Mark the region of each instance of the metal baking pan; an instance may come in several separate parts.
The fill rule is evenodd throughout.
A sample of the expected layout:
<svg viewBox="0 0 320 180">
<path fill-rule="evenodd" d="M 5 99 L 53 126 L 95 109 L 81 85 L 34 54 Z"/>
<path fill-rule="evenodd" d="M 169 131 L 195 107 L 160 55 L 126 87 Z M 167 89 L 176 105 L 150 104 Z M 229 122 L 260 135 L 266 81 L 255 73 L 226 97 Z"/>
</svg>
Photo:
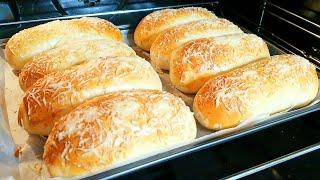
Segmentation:
<svg viewBox="0 0 320 180">
<path fill-rule="evenodd" d="M 184 155 L 198 151 L 202 149 L 217 145 L 245 135 L 247 135 L 279 124 L 318 110 L 320 109 L 320 102 L 313 104 L 313 105 L 283 113 L 276 115 L 249 127 L 240 128 L 235 131 L 230 131 L 222 134 L 217 137 L 212 137 L 208 135 L 200 137 L 198 136 L 196 140 L 189 144 L 158 154 L 109 170 L 84 178 L 93 179 L 108 179 L 118 177 L 127 173 L 135 171 L 139 169 L 153 165 Z M 165 8 L 176 8 L 188 6 L 200 6 L 212 11 L 220 17 L 224 17 L 220 11 L 219 4 L 217 1 L 212 3 L 202 3 L 165 7 L 160 7 L 147 9 L 133 10 L 124 10 L 104 13 L 83 15 L 79 16 L 74 16 L 54 18 L 25 21 L 6 23 L 0 23 L 0 35 L 2 47 L 9 37 L 20 30 L 53 20 L 60 19 L 65 19 L 76 18 L 86 16 L 93 16 L 106 19 L 116 24 L 127 38 L 127 42 L 130 46 L 134 46 L 132 39 L 132 35 L 135 27 L 143 17 L 153 11 Z M 278 47 L 267 41 L 271 56 L 272 55 L 288 53 L 287 51 Z M 251 32 L 243 28 L 242 28 L 245 32 Z"/>
</svg>

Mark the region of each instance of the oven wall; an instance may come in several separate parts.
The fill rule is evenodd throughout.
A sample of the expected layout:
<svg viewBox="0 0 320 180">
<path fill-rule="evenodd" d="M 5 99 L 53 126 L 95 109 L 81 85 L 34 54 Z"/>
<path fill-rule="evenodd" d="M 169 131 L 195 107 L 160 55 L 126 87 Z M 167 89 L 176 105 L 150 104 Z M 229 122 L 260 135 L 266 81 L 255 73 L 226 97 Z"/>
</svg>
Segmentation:
<svg viewBox="0 0 320 180">
<path fill-rule="evenodd" d="M 280 47 L 284 48 L 289 53 L 293 53 L 298 54 L 307 58 L 319 67 L 320 67 L 320 1 L 304 0 L 245 0 L 243 1 L 221 0 L 221 9 L 226 18 L 247 28 L 251 31 L 259 35 Z"/>
</svg>

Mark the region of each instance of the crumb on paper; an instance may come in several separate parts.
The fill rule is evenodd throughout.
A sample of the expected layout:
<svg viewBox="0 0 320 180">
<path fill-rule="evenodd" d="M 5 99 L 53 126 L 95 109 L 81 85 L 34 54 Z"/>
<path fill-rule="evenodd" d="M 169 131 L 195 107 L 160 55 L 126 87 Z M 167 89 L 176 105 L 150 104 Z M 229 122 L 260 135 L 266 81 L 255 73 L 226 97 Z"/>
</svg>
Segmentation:
<svg viewBox="0 0 320 180">
<path fill-rule="evenodd" d="M 33 164 L 35 165 L 29 165 L 30 169 L 38 175 L 38 176 L 41 175 L 42 167 L 42 163 L 38 162 L 36 163 Z"/>
<path fill-rule="evenodd" d="M 39 163 L 35 163 L 34 168 L 34 170 L 38 172 L 39 175 L 42 169 L 42 165 Z"/>
<path fill-rule="evenodd" d="M 14 154 L 14 155 L 17 159 L 20 155 L 21 153 L 21 148 L 22 147 L 18 146 L 15 151 Z"/>
</svg>

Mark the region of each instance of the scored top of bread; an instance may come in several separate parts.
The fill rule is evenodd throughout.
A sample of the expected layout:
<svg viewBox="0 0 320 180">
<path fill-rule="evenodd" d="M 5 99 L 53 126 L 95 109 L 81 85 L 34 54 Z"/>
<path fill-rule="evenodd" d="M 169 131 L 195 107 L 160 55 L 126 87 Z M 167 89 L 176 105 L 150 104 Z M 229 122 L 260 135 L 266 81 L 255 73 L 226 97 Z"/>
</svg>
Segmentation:
<svg viewBox="0 0 320 180">
<path fill-rule="evenodd" d="M 170 57 L 171 53 L 181 45 L 191 40 L 210 37 L 220 36 L 229 34 L 244 33 L 241 29 L 228 20 L 224 19 L 216 18 L 218 19 L 207 19 L 203 20 L 195 21 L 174 27 L 165 31 L 158 36 L 153 43 L 150 50 L 150 57 L 153 63 L 158 67 L 162 69 L 169 70 L 170 66 Z"/>
<path fill-rule="evenodd" d="M 171 9 L 167 9 L 156 11 L 148 15 L 142 19 L 136 28 L 134 34 L 134 40 L 135 44 L 144 50 L 149 51 L 151 46 L 153 42 L 159 34 L 163 31 L 178 25 L 184 24 L 193 21 L 204 19 L 210 19 L 217 18 L 213 13 L 204 8 L 196 7 L 186 7 L 188 8 Z"/>
<path fill-rule="evenodd" d="M 43 78 L 47 74 L 58 71 L 66 69 L 74 65 L 77 65 L 89 61 L 94 61 L 99 59 L 99 57 L 109 57 L 130 56 L 134 56 L 135 54 L 134 50 L 124 43 L 116 41 L 110 41 L 103 39 L 98 40 L 87 40 L 71 41 L 61 44 L 57 46 L 52 49 L 45 51 L 33 57 L 32 60 L 25 64 L 24 68 L 21 69 L 21 73 L 19 75 L 19 81 L 21 88 L 25 91 L 35 83 L 39 79 Z"/>
<path fill-rule="evenodd" d="M 90 61 L 86 63 L 69 68 L 63 71 L 59 71 L 46 75 L 44 78 L 40 79 L 30 88 L 26 92 L 20 107 L 18 115 L 18 120 L 25 130 L 32 134 L 47 135 L 49 134 L 55 121 L 69 112 L 78 105 L 94 97 L 115 91 L 137 89 L 151 89 L 162 90 L 162 85 L 159 77 L 150 64 L 142 58 L 136 56 L 134 57 L 124 57 L 102 58 L 96 61 Z"/>
<path fill-rule="evenodd" d="M 105 39 L 119 41 L 123 41 L 122 35 L 119 29 L 111 23 L 106 20 L 97 18 L 89 17 L 83 17 L 85 18 L 66 20 L 58 20 L 50 22 L 26 29 L 22 30 L 11 37 L 7 43 L 5 48 L 5 52 L 6 58 L 8 62 L 15 70 L 19 70 L 23 67 L 26 62 L 39 53 L 52 48 L 57 44 L 72 40 L 99 39 Z"/>
<path fill-rule="evenodd" d="M 169 93 L 152 90 L 138 90 L 134 91 L 123 91 L 110 93 L 93 99 L 79 106 L 56 123 L 45 145 L 43 158 L 49 171 L 52 176 L 62 176 L 64 177 L 82 175 L 108 169 L 118 164 L 129 162 L 133 160 L 142 158 L 171 147 L 193 140 L 196 136 L 196 125 L 193 114 L 181 99 Z"/>
<path fill-rule="evenodd" d="M 193 108 L 195 115 L 199 122 L 207 128 L 215 130 L 219 130 L 236 126 L 242 121 L 263 116 L 272 114 L 281 111 L 299 107 L 306 105 L 314 99 L 318 91 L 319 82 L 315 68 L 307 59 L 294 55 L 278 55 L 273 57 L 259 60 L 215 77 L 207 82 L 199 91 L 195 97 Z"/>
</svg>

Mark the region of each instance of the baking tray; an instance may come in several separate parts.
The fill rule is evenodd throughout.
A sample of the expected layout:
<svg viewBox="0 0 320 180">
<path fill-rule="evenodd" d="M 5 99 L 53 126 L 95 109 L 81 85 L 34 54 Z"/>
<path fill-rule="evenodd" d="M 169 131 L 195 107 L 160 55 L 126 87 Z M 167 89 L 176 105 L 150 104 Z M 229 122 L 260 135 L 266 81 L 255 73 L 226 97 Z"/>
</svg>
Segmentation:
<svg viewBox="0 0 320 180">
<path fill-rule="evenodd" d="M 296 118 L 297 117 L 316 111 L 320 109 L 320 103 L 315 103 L 306 107 L 277 114 L 267 118 L 267 119 L 256 124 L 252 124 L 225 131 L 221 131 L 217 134 L 211 134 L 211 131 L 206 130 L 200 126 L 198 126 L 198 132 L 197 139 L 190 143 L 140 160 L 106 171 L 85 177 L 89 179 L 108 179 L 117 177 L 137 170 L 143 168 L 191 153 L 232 140 L 233 139 L 259 131 Z M 4 36 L 9 37 L 20 30 L 49 21 L 59 19 L 65 19 L 76 18 L 86 16 L 94 16 L 106 19 L 114 23 L 119 27 L 126 38 L 127 43 L 136 50 L 137 54 L 147 59 L 149 54 L 141 50 L 134 45 L 132 36 L 134 31 L 134 28 L 143 17 L 153 11 L 165 8 L 176 8 L 188 6 L 199 6 L 204 7 L 212 11 L 219 16 L 223 17 L 219 7 L 219 2 L 214 2 L 212 3 L 202 3 L 165 7 L 160 7 L 147 9 L 133 10 L 128 10 L 86 15 L 54 18 L 28 21 L 24 21 L 9 23 L 4 23 L 0 24 L 0 37 Z M 271 43 L 267 42 L 271 55 L 281 54 L 286 53 L 286 51 L 277 47 Z M 3 48 L 7 39 L 0 39 L 1 47 Z M 251 32 L 240 26 L 245 32 Z M 190 102 L 185 102 L 189 105 L 190 105 Z M 1 112 L 6 112 L 6 109 L 5 109 Z M 12 99 L 7 99 L 5 100 L 9 101 Z M 7 115 L 4 113 L 3 116 Z"/>
</svg>

